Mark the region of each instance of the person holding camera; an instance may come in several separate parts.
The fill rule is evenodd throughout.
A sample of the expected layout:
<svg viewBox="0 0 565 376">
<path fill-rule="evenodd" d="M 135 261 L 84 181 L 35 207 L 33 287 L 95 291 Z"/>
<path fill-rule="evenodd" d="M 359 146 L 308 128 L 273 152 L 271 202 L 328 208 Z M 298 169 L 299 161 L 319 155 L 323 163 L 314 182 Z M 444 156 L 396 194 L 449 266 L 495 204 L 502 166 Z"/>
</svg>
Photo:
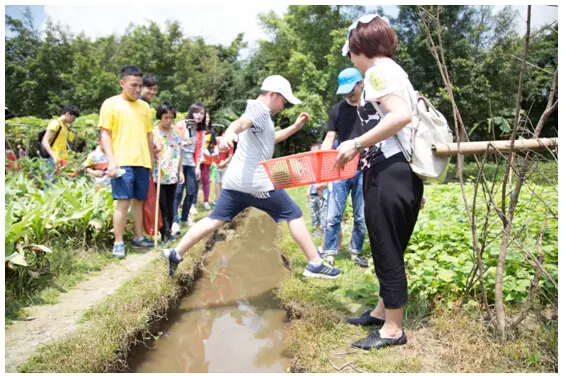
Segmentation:
<svg viewBox="0 0 565 376">
<path fill-rule="evenodd" d="M 181 153 L 183 174 L 185 178 L 184 184 L 178 184 L 177 187 L 174 207 L 175 219 L 171 229 L 172 235 L 180 234 L 180 224 L 191 225 L 191 219 L 189 215 L 190 208 L 194 197 L 197 193 L 197 180 L 200 179 L 200 166 L 203 142 L 205 133 L 205 124 L 206 110 L 203 104 L 195 103 L 190 106 L 186 119 L 178 122 L 174 125 L 181 131 Z M 178 218 L 178 210 L 182 201 L 182 215 Z M 183 202 L 183 191 L 186 187 L 186 195 Z"/>
</svg>

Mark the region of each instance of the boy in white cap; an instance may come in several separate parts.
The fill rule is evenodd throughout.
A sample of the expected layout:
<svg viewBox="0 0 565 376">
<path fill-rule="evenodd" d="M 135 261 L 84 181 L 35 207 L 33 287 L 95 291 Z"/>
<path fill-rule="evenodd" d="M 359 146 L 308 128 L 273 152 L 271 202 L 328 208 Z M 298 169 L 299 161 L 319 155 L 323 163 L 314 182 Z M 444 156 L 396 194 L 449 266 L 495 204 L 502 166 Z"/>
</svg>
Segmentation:
<svg viewBox="0 0 565 376">
<path fill-rule="evenodd" d="M 259 163 L 272 158 L 275 144 L 284 140 L 301 129 L 310 116 L 306 113 L 301 113 L 294 124 L 280 131 L 275 131 L 271 116 L 283 110 L 287 103 L 300 104 L 300 100 L 293 95 L 290 83 L 280 75 L 268 76 L 263 82 L 260 94 L 256 100 L 249 100 L 244 114 L 237 120 L 231 123 L 225 133 L 220 145 L 220 150 L 226 150 L 236 142 L 238 146 L 224 177 L 223 188 L 214 210 L 209 217 L 203 219 L 191 227 L 174 249 L 163 249 L 162 254 L 168 263 L 169 275 L 173 275 L 184 254 L 202 238 L 223 226 L 224 222 L 231 222 L 236 215 L 248 207 L 254 207 L 266 212 L 277 222 L 287 221 L 291 235 L 301 248 L 308 261 L 304 274 L 308 277 L 335 278 L 341 274 L 339 269 L 331 266 L 319 256 L 303 218 L 301 210 L 282 189 L 275 189 L 264 169 Z"/>
</svg>

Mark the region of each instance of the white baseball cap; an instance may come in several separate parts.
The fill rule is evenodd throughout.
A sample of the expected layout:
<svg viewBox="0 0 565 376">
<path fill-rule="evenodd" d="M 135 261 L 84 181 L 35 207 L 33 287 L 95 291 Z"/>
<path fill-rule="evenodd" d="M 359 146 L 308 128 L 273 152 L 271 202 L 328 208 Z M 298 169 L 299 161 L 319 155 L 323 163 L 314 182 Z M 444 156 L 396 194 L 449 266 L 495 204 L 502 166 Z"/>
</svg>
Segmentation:
<svg viewBox="0 0 565 376">
<path fill-rule="evenodd" d="M 296 105 L 302 102 L 292 94 L 291 86 L 288 80 L 283 77 L 279 75 L 271 75 L 264 79 L 260 90 L 264 91 L 275 92 L 280 94 L 290 103 Z"/>
</svg>

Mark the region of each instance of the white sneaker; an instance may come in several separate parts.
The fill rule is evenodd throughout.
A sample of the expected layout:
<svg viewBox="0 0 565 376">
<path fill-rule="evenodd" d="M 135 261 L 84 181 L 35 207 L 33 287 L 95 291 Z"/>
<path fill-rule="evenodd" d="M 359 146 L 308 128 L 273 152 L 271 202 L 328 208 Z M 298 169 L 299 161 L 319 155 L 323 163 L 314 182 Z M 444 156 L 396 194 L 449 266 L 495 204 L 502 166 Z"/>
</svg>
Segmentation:
<svg viewBox="0 0 565 376">
<path fill-rule="evenodd" d="M 192 205 L 190 210 L 190 214 L 194 215 L 198 214 L 198 210 L 197 210 L 195 205 Z"/>
<path fill-rule="evenodd" d="M 207 202 L 205 202 L 204 205 L 205 210 L 211 210 L 210 204 Z"/>
<path fill-rule="evenodd" d="M 194 224 L 193 218 L 190 215 L 187 222 L 187 223 L 189 227 L 193 226 Z"/>
<path fill-rule="evenodd" d="M 172 235 L 176 235 L 181 233 L 180 227 L 178 223 L 176 222 L 174 222 L 171 228 L 171 231 Z"/>
</svg>

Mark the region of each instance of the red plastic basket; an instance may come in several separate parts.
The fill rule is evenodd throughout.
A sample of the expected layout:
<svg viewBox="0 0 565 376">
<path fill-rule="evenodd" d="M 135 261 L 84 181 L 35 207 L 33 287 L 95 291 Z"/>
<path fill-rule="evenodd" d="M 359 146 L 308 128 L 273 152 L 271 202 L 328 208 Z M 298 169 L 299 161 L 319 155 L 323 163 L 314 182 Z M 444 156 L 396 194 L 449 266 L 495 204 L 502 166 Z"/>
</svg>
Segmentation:
<svg viewBox="0 0 565 376">
<path fill-rule="evenodd" d="M 345 179 L 355 176 L 359 159 L 359 155 L 345 165 L 345 168 L 341 170 L 337 167 L 334 168 L 335 163 L 338 153 L 337 149 L 320 151 L 307 152 L 260 162 L 273 184 L 275 188 L 287 188 Z"/>
</svg>

